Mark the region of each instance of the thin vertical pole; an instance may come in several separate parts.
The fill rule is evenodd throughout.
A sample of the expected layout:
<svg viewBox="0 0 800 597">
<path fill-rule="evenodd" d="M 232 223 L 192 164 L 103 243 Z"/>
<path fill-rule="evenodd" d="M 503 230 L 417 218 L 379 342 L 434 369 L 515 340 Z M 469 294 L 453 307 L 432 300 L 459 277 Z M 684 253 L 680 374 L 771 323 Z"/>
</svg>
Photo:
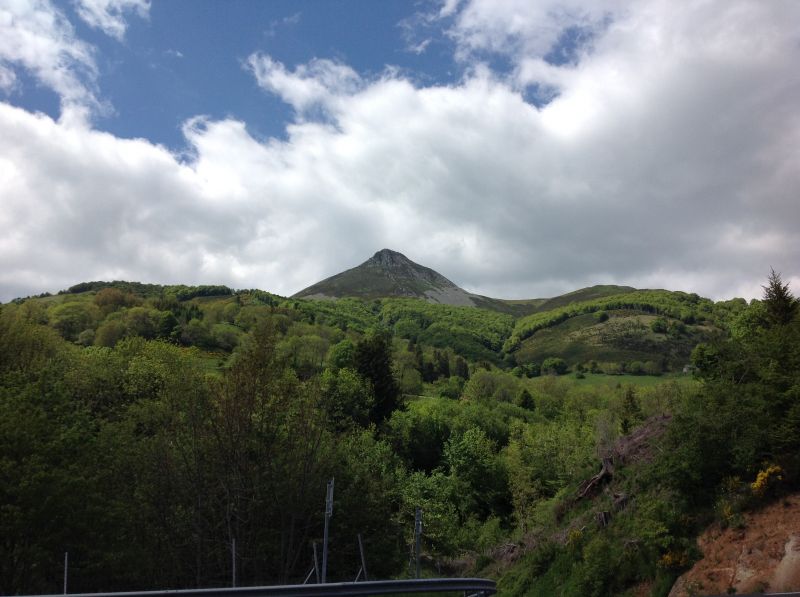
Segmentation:
<svg viewBox="0 0 800 597">
<path fill-rule="evenodd" d="M 236 570 L 236 540 L 237 539 L 233 538 L 231 547 L 232 567 L 232 586 L 234 589 L 237 585 Z"/>
<path fill-rule="evenodd" d="M 318 563 L 317 546 L 316 542 L 312 542 L 313 550 L 313 556 L 314 568 L 316 579 L 317 584 L 321 583 L 320 582 L 320 571 Z"/>
<path fill-rule="evenodd" d="M 68 552 L 65 552 L 64 557 L 64 563 L 63 586 L 63 594 L 67 595 L 68 585 Z"/>
<path fill-rule="evenodd" d="M 326 583 L 327 573 L 328 548 L 329 526 L 329 520 L 332 515 L 333 507 L 334 479 L 331 479 L 327 487 L 324 528 L 323 549 L 323 554 L 321 580 L 323 584 Z"/>
<path fill-rule="evenodd" d="M 365 581 L 368 581 L 368 578 L 365 558 L 364 551 L 361 534 L 359 533 L 357 536 L 361 559 L 362 569 Z"/>
<path fill-rule="evenodd" d="M 415 548 L 416 570 L 416 578 L 420 578 L 420 549 L 422 529 L 422 511 L 420 508 L 416 508 L 415 519 L 415 526 L 414 530 L 415 534 Z"/>
</svg>

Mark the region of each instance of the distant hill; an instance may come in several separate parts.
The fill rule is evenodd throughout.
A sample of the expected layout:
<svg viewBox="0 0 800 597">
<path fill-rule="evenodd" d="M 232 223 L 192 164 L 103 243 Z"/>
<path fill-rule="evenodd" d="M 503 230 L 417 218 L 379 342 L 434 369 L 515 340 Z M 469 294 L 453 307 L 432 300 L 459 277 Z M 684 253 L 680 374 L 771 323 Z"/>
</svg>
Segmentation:
<svg viewBox="0 0 800 597">
<path fill-rule="evenodd" d="M 396 297 L 424 299 L 429 302 L 458 306 L 477 306 L 476 298 L 482 298 L 467 292 L 434 270 L 413 262 L 401 253 L 383 248 L 362 264 L 321 281 L 295 294 L 293 298 L 308 298 L 317 299 L 350 297 L 370 299 Z"/>
<path fill-rule="evenodd" d="M 560 307 L 570 304 L 629 292 L 635 289 L 626 286 L 598 285 L 574 291 L 557 297 L 516 300 L 497 299 L 468 292 L 434 270 L 414 262 L 401 253 L 388 249 L 382 249 L 360 265 L 320 281 L 295 294 L 293 298 L 327 299 L 348 297 L 367 299 L 390 298 L 418 298 L 428 302 L 456 306 L 472 306 L 500 312 L 519 317 Z"/>
<path fill-rule="evenodd" d="M 688 363 L 692 348 L 720 333 L 746 302 L 740 299 L 716 304 L 697 295 L 665 290 L 638 290 L 627 286 L 595 285 L 554 297 L 523 300 L 496 299 L 468 292 L 432 269 L 416 263 L 398 252 L 383 248 L 362 264 L 317 283 L 287 299 L 261 290 L 235 290 L 223 285 L 188 286 L 174 285 L 165 286 L 123 281 L 82 282 L 58 293 L 35 298 L 47 311 L 48 320 L 66 339 L 83 344 L 113 345 L 118 338 L 133 335 L 163 338 L 209 350 L 230 351 L 258 319 L 275 314 L 360 333 L 373 326 L 388 326 L 397 337 L 437 350 L 449 349 L 472 362 L 481 361 L 505 367 L 524 367 L 527 373 L 538 372 L 543 362 L 552 357 L 563 359 L 568 367 L 587 366 L 607 372 L 657 373 L 680 370 Z"/>
<path fill-rule="evenodd" d="M 715 304 L 708 299 L 678 291 L 654 290 L 634 290 L 624 291 L 624 287 L 594 287 L 552 299 L 540 305 L 533 314 L 517 319 L 512 333 L 505 344 L 504 351 L 513 355 L 517 363 L 540 362 L 550 356 L 558 356 L 571 364 L 584 363 L 589 361 L 649 363 L 648 370 L 678 367 L 687 363 L 692 349 L 700 342 L 706 341 L 720 331 L 720 322 L 727 317 L 724 305 L 715 314 Z M 568 300 L 577 296 L 580 300 Z"/>
<path fill-rule="evenodd" d="M 540 299 L 535 308 L 535 312 L 542 312 L 565 306 L 574 303 L 584 302 L 635 291 L 636 289 L 628 286 L 608 285 L 597 285 L 573 291 L 556 297 L 545 299 Z"/>
</svg>

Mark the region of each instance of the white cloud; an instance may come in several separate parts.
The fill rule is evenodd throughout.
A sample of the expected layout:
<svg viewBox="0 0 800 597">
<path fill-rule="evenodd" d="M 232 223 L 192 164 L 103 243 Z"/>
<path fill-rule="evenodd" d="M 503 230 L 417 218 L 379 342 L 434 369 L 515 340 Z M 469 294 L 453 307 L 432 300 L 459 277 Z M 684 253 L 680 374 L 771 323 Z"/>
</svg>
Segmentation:
<svg viewBox="0 0 800 597">
<path fill-rule="evenodd" d="M 16 69 L 24 69 L 41 85 L 53 91 L 60 97 L 62 122 L 80 125 L 87 121 L 93 113 L 109 111 L 109 105 L 98 97 L 96 81 L 98 74 L 94 47 L 77 37 L 74 29 L 65 14 L 48 0 L 6 0 L 0 7 L 0 89 L 7 94 L 17 90 L 18 80 Z M 78 15 L 91 26 L 122 41 L 126 28 L 124 12 L 134 12 L 146 18 L 149 8 L 149 0 L 74 0 Z"/>
<path fill-rule="evenodd" d="M 470 0 L 459 6 L 455 6 L 443 16 L 455 16 L 455 21 L 449 33 L 459 46 L 458 56 L 466 60 L 473 52 L 486 51 L 507 54 L 516 58 L 524 56 L 543 56 L 554 46 L 565 29 L 573 25 L 592 31 L 601 31 L 612 14 L 624 17 L 625 7 L 631 4 L 617 0 L 596 0 L 589 2 L 582 0 Z M 640 2 L 637 6 L 652 5 L 656 2 Z"/>
<path fill-rule="evenodd" d="M 100 30 L 119 41 L 123 40 L 127 29 L 126 12 L 137 14 L 140 18 L 148 18 L 150 6 L 150 0 L 73 0 L 78 14 L 82 20 L 92 27 Z"/>
<path fill-rule="evenodd" d="M 0 8 L 0 86 L 7 91 L 13 87 L 16 79 L 13 68 L 22 67 L 32 74 L 41 84 L 53 90 L 61 98 L 62 110 L 66 112 L 65 118 L 73 118 L 85 114 L 87 109 L 101 107 L 94 91 L 94 83 L 97 72 L 93 48 L 76 37 L 72 26 L 62 12 L 57 9 L 47 0 L 7 0 Z"/>
<path fill-rule="evenodd" d="M 407 48 L 407 51 L 419 55 L 423 54 L 426 51 L 432 40 L 431 38 L 426 38 L 420 42 L 412 45 Z"/>
<path fill-rule="evenodd" d="M 271 20 L 264 33 L 265 37 L 275 37 L 280 30 L 293 27 L 300 23 L 302 16 L 302 12 L 297 12 L 293 14 L 279 19 Z"/>
<path fill-rule="evenodd" d="M 9 93 L 14 87 L 16 83 L 16 76 L 13 70 L 0 64 L 0 89 L 7 93 Z"/>
<path fill-rule="evenodd" d="M 680 12 L 657 0 L 581 12 L 574 2 L 576 14 L 592 23 L 612 12 L 578 61 L 558 66 L 541 61 L 559 35 L 536 41 L 538 17 L 550 13 L 507 0 L 505 22 L 480 25 L 480 1 L 453 4 L 455 24 L 463 28 L 462 52 L 506 51 L 514 64 L 512 77 L 473 67 L 458 85 L 421 87 L 394 72 L 368 81 L 344 64 L 320 59 L 290 70 L 265 54 L 253 54 L 247 64 L 259 85 L 296 108 L 285 139 L 255 140 L 241 121 L 194 118 L 183 128 L 193 156 L 187 162 L 144 140 L 126 140 L 0 104 L 0 252 L 4 257 L 0 286 L 1 298 L 64 287 L 86 279 L 123 278 L 160 282 L 221 283 L 288 294 L 361 261 L 383 246 L 402 251 L 473 291 L 500 297 L 548 296 L 598 282 L 689 290 L 720 298 L 736 294 L 757 295 L 771 265 L 791 281 L 800 280 L 800 237 L 798 211 L 800 124 L 796 109 L 800 88 L 796 3 L 688 2 Z M 560 92 L 541 110 L 525 101 L 521 88 L 546 80 Z M 570 22 L 562 13 L 553 17 L 556 29 Z"/>
<path fill-rule="evenodd" d="M 277 94 L 299 112 L 303 112 L 313 107 L 327 107 L 333 101 L 356 92 L 363 85 L 360 76 L 349 66 L 327 59 L 315 59 L 307 64 L 298 65 L 293 72 L 288 71 L 283 64 L 264 54 L 254 53 L 248 59 L 246 65 L 252 72 L 259 86 L 267 91 Z"/>
</svg>

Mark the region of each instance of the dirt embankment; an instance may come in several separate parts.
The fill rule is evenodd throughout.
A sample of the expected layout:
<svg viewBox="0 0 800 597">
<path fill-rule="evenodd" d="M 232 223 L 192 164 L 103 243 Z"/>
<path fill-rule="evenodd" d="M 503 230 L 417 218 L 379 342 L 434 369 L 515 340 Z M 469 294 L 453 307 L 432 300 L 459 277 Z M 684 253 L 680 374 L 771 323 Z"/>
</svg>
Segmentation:
<svg viewBox="0 0 800 597">
<path fill-rule="evenodd" d="M 800 591 L 800 494 L 794 494 L 757 512 L 745 514 L 744 528 L 721 529 L 718 525 L 714 525 L 705 531 L 697 541 L 704 556 L 693 568 L 679 578 L 668 597 L 688 597 L 692 595 L 711 595 L 731 593 L 756 593 L 765 592 Z"/>
</svg>

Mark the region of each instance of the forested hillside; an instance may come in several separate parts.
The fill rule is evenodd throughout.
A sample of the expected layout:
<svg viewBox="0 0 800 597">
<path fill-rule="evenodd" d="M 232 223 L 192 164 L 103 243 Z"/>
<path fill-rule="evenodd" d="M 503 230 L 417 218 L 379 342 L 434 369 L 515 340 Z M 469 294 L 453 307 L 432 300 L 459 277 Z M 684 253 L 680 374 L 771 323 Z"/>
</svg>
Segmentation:
<svg viewBox="0 0 800 597">
<path fill-rule="evenodd" d="M 554 302 L 555 308 L 517 319 L 508 313 L 395 298 L 319 301 L 279 297 L 259 290 L 90 282 L 55 295 L 18 299 L 0 310 L 0 593 L 54 593 L 61 587 L 63 554 L 69 551 L 72 592 L 221 586 L 229 583 L 234 539 L 240 585 L 300 582 L 312 564 L 312 542 L 321 540 L 326 482 L 336 477 L 329 579 L 352 580 L 359 568 L 357 534 L 362 533 L 371 577 L 407 576 L 415 507 L 424 509 L 424 573 L 498 577 L 503 594 L 610 595 L 645 587 L 655 595 L 665 595 L 675 577 L 697 557 L 693 539 L 711 519 L 736 525 L 739 513 L 796 486 L 800 465 L 800 337 L 796 302 L 778 276 L 770 277 L 763 301 L 715 303 L 683 292 L 614 290 Z M 695 375 L 682 371 L 691 361 Z"/>
</svg>

